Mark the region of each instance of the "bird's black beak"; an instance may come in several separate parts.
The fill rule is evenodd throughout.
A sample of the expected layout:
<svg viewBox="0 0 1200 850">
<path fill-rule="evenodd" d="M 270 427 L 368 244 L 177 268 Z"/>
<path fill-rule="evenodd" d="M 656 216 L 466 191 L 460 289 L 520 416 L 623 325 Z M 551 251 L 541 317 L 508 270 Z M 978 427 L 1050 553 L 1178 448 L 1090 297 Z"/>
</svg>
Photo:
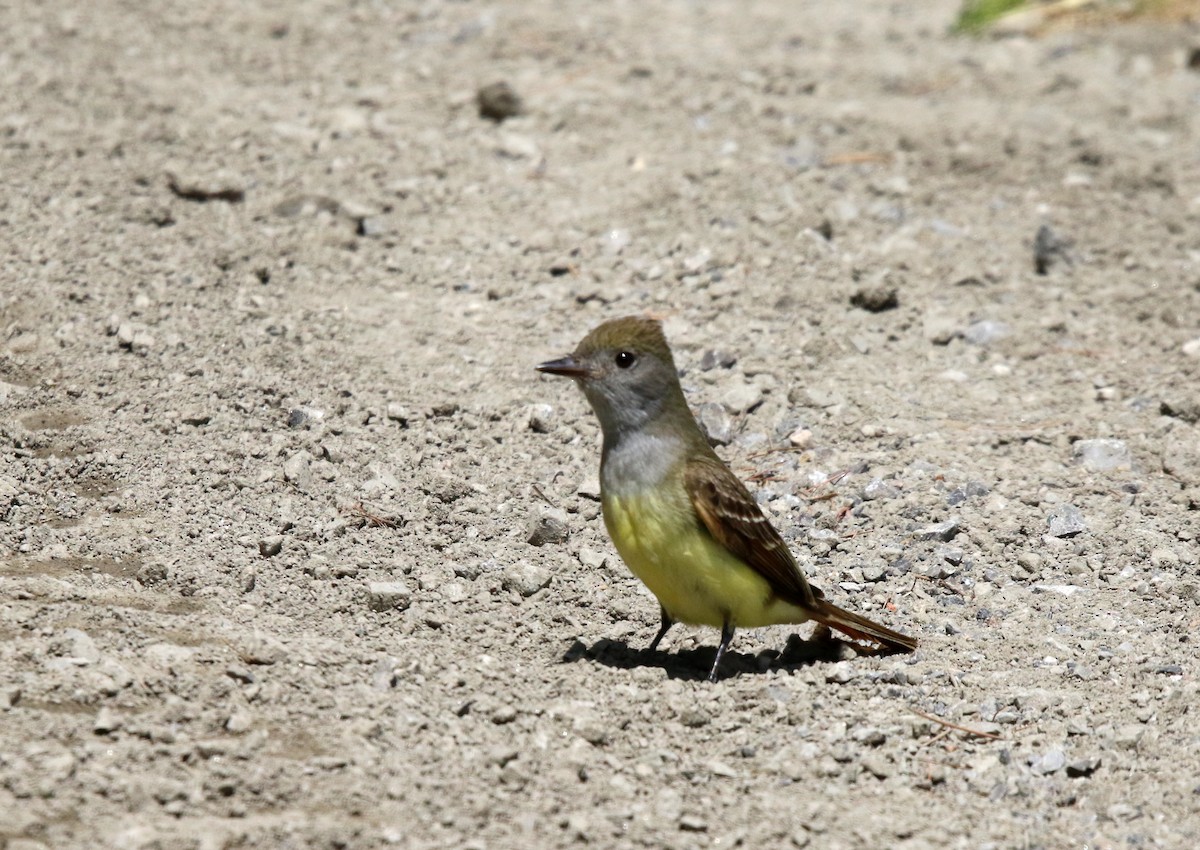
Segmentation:
<svg viewBox="0 0 1200 850">
<path fill-rule="evenodd" d="M 542 363 L 535 367 L 537 371 L 549 374 L 579 379 L 589 377 L 591 373 L 589 368 L 579 363 L 573 356 L 569 355 L 559 359 Z"/>
</svg>

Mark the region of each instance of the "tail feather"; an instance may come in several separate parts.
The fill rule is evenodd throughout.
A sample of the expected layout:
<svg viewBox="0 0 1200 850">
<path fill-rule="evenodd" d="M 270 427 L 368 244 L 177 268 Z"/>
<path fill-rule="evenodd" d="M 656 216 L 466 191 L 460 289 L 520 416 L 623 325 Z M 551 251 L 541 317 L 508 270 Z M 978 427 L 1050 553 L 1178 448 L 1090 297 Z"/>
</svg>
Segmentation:
<svg viewBox="0 0 1200 850">
<path fill-rule="evenodd" d="M 889 652 L 904 653 L 913 652 L 919 643 L 916 639 L 890 629 L 867 618 L 835 606 L 823 598 L 817 597 L 812 615 L 813 619 L 827 626 L 838 630 L 855 639 L 875 644 Z"/>
</svg>

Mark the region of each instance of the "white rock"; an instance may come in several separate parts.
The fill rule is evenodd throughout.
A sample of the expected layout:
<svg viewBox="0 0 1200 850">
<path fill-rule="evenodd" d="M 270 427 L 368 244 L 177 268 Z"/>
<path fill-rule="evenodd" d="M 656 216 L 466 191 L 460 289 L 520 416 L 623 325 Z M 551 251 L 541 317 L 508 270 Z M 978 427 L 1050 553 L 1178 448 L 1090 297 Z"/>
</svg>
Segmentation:
<svg viewBox="0 0 1200 850">
<path fill-rule="evenodd" d="M 722 397 L 721 401 L 731 413 L 736 414 L 750 411 L 761 403 L 763 395 L 762 390 L 756 385 L 749 383 L 732 386 Z"/>
<path fill-rule="evenodd" d="M 527 530 L 527 542 L 535 546 L 560 543 L 566 540 L 569 535 L 568 518 L 566 513 L 563 509 L 542 504 L 538 504 L 532 511 L 528 521 Z"/>
<path fill-rule="evenodd" d="M 101 655 L 92 638 L 86 633 L 78 629 L 72 628 L 65 630 L 64 635 L 71 641 L 71 656 L 83 663 L 90 664 L 96 663 L 101 659 Z"/>
<path fill-rule="evenodd" d="M 397 609 L 402 610 L 408 608 L 411 602 L 411 593 L 407 585 L 400 581 L 376 581 L 368 583 L 367 588 L 368 605 L 373 610 L 382 612 Z"/>
<path fill-rule="evenodd" d="M 552 578 L 549 572 L 527 561 L 520 561 L 505 570 L 501 580 L 502 587 L 506 590 L 516 592 L 523 597 L 529 597 L 549 584 Z"/>
<path fill-rule="evenodd" d="M 1120 439 L 1097 439 L 1079 440 L 1074 445 L 1073 449 L 1075 461 L 1091 472 L 1105 472 L 1115 470 L 1129 470 L 1133 464 L 1129 446 Z"/>
<path fill-rule="evenodd" d="M 550 404 L 532 404 L 529 409 L 528 424 L 530 429 L 536 433 L 550 433 L 554 427 L 554 418 L 555 410 Z"/>
</svg>

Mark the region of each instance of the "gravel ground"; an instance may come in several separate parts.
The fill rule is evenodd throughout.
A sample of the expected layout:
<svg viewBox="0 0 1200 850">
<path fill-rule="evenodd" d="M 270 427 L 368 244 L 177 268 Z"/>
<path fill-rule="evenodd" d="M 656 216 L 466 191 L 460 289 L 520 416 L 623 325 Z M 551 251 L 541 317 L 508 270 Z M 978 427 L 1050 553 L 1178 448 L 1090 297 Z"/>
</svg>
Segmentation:
<svg viewBox="0 0 1200 850">
<path fill-rule="evenodd" d="M 0 224 L 0 737 L 0 847 L 35 848 L 552 848 L 1185 848 L 1200 831 L 1195 629 L 1200 622 L 1200 77 L 1185 61 L 1200 32 L 1183 24 L 976 41 L 946 35 L 958 3 L 331 3 L 98 3 L 0 6 Z M 651 654 L 659 607 L 617 559 L 598 519 L 598 429 L 579 392 L 532 371 L 607 317 L 662 315 L 690 398 L 814 579 L 834 601 L 920 638 L 916 655 L 873 659 L 805 643 L 808 628 L 741 631 L 718 684 L 704 682 L 717 634 L 679 627 Z M 503 81 L 521 100 L 490 95 L 482 118 L 476 92 Z"/>
</svg>

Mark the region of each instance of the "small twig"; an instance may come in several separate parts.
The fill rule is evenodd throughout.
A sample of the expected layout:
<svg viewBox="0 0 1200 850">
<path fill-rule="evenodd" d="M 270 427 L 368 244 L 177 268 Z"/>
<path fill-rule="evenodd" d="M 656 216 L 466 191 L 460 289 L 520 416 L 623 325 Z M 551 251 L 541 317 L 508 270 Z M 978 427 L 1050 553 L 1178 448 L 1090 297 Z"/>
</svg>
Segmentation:
<svg viewBox="0 0 1200 850">
<path fill-rule="evenodd" d="M 401 525 L 401 519 L 381 516 L 369 511 L 360 502 L 355 505 L 342 509 L 341 513 L 355 517 L 364 524 L 368 524 L 376 527 L 397 528 Z"/>
<path fill-rule="evenodd" d="M 931 714 L 910 706 L 910 710 L 919 716 L 953 730 L 980 737 L 988 738 L 994 740 L 1003 740 L 1002 736 L 991 733 L 973 729 L 950 722 Z"/>
<path fill-rule="evenodd" d="M 748 475 L 745 480 L 751 482 L 760 483 L 766 481 L 778 479 L 778 472 L 774 470 L 760 470 Z"/>
<path fill-rule="evenodd" d="M 936 733 L 928 740 L 920 744 L 918 748 L 922 748 L 929 747 L 949 736 L 953 730 L 949 729 L 943 729 Z"/>
<path fill-rule="evenodd" d="M 831 474 L 823 481 L 813 485 L 800 491 L 806 495 L 815 492 L 818 488 L 826 486 L 834 486 L 839 483 L 851 473 L 851 469 L 847 468 L 838 471 Z M 828 498 L 828 496 L 823 496 L 822 498 Z"/>
<path fill-rule="evenodd" d="M 747 460 L 755 459 L 769 456 L 773 454 L 790 453 L 801 453 L 809 450 L 803 447 L 787 445 L 788 446 L 773 446 L 766 449 L 751 452 L 746 456 Z"/>
<path fill-rule="evenodd" d="M 537 496 L 548 505 L 552 507 L 556 507 L 551 500 L 541 489 L 536 483 L 530 485 L 536 496 Z"/>
</svg>

